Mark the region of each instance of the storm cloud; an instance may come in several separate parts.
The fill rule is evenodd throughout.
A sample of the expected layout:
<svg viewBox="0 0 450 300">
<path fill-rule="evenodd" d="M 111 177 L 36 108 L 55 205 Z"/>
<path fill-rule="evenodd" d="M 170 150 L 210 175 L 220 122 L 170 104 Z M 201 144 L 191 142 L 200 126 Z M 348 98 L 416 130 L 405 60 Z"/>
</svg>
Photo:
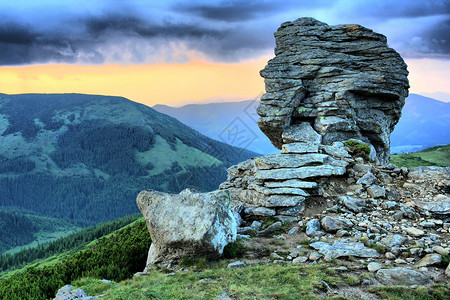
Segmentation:
<svg viewBox="0 0 450 300">
<path fill-rule="evenodd" d="M 121 1 L 120 5 L 111 6 L 112 1 L 92 0 L 85 8 L 48 0 L 42 1 L 42 5 L 31 7 L 20 6 L 21 2 L 10 4 L 0 4 L 0 65 L 17 65 L 51 63 L 75 63 L 79 64 L 185 62 L 197 57 L 223 62 L 235 62 L 272 53 L 274 45 L 273 33 L 282 22 L 305 16 L 311 16 L 330 24 L 347 23 L 359 23 L 387 35 L 390 45 L 407 57 L 431 57 L 450 58 L 450 1 L 353 1 L 349 0 L 333 1 L 189 1 L 144 2 L 140 1 Z"/>
</svg>

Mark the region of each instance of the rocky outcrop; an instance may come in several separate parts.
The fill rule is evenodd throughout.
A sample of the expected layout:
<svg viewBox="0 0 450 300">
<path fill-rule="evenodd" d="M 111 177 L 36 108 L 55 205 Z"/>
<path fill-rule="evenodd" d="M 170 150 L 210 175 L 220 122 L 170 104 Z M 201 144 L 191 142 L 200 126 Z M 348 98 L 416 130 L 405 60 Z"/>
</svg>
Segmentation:
<svg viewBox="0 0 450 300">
<path fill-rule="evenodd" d="M 225 246 L 236 239 L 237 223 L 230 201 L 230 197 L 228 191 L 216 191 L 208 193 L 196 193 L 187 189 L 177 195 L 158 192 L 153 190 L 144 190 L 137 196 L 137 204 L 145 218 L 152 241 L 148 256 L 146 269 L 151 268 L 154 264 L 169 265 L 183 257 L 200 258 L 198 257 L 219 258 Z"/>
<path fill-rule="evenodd" d="M 344 25 L 330 26 L 311 18 L 301 18 L 295 21 L 283 23 L 275 34 L 276 41 L 275 56 L 261 72 L 261 76 L 265 78 L 266 92 L 262 97 L 257 112 L 261 117 L 258 121 L 259 126 L 277 148 L 282 149 L 284 144 L 299 143 L 303 151 L 316 150 L 317 144 L 331 145 L 333 142 L 351 139 L 359 139 L 374 146 L 379 163 L 386 163 L 389 157 L 390 134 L 400 117 L 409 86 L 406 65 L 398 53 L 387 46 L 386 37 L 359 25 Z"/>
<path fill-rule="evenodd" d="M 305 149 L 301 143 L 294 143 L 283 146 L 282 154 L 274 154 L 250 159 L 228 169 L 228 180 L 220 185 L 220 189 L 230 190 L 232 202 L 235 207 L 243 207 L 244 219 L 257 219 L 262 217 L 273 216 L 282 221 L 295 221 L 300 214 L 304 211 L 307 201 L 322 196 L 323 189 L 320 183 L 328 177 L 341 176 L 346 173 L 346 168 L 352 159 L 342 143 L 337 142 L 328 146 L 315 144 L 314 149 Z M 310 125 L 306 123 L 305 127 L 312 129 Z"/>
</svg>

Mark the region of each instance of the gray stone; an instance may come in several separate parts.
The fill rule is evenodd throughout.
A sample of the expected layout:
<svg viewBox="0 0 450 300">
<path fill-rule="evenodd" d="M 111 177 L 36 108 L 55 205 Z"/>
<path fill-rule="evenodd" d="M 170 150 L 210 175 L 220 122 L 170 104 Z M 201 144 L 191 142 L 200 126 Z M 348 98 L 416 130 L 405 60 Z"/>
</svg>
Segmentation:
<svg viewBox="0 0 450 300">
<path fill-rule="evenodd" d="M 387 193 L 387 195 L 386 196 L 389 201 L 395 201 L 397 202 L 401 200 L 401 196 L 397 189 L 393 188 L 391 188 Z"/>
<path fill-rule="evenodd" d="M 297 221 L 297 217 L 288 216 L 280 215 L 275 215 L 274 218 L 280 221 L 284 224 L 288 224 L 293 223 Z"/>
<path fill-rule="evenodd" d="M 369 194 L 372 198 L 381 198 L 385 197 L 385 188 L 378 185 L 372 185 L 367 188 L 368 195 Z"/>
<path fill-rule="evenodd" d="M 304 142 L 309 143 L 320 144 L 322 139 L 321 135 L 316 132 L 311 126 L 309 122 L 304 122 L 292 125 L 282 132 L 283 143 L 287 144 L 289 143 Z"/>
<path fill-rule="evenodd" d="M 274 216 L 276 213 L 277 212 L 273 209 L 266 208 L 262 207 L 259 207 L 255 208 L 247 208 L 244 210 L 245 214 L 259 216 L 265 217 Z"/>
<path fill-rule="evenodd" d="M 262 227 L 263 223 L 259 221 L 253 221 L 251 225 L 251 226 L 254 230 L 258 230 Z"/>
<path fill-rule="evenodd" d="M 295 264 L 299 264 L 304 263 L 308 261 L 308 257 L 304 256 L 300 256 L 298 257 L 294 259 L 293 259 L 292 263 Z"/>
<path fill-rule="evenodd" d="M 417 285 L 426 285 L 432 282 L 431 281 L 430 278 L 422 273 L 417 271 L 405 268 L 393 268 L 391 269 L 381 269 L 377 271 L 375 276 L 378 281 L 385 285 L 402 285 L 406 286 Z"/>
<path fill-rule="evenodd" d="M 401 221 L 403 219 L 403 215 L 404 215 L 402 211 L 399 211 L 393 214 L 393 218 L 397 221 Z"/>
<path fill-rule="evenodd" d="M 319 220 L 315 219 L 311 219 L 313 220 L 308 221 L 306 225 L 306 231 L 305 231 L 307 235 L 313 237 L 317 236 L 321 236 L 325 234 L 324 232 L 320 230 L 320 224 Z"/>
<path fill-rule="evenodd" d="M 444 272 L 446 276 L 450 278 L 450 262 L 449 264 L 445 270 L 445 272 Z"/>
<path fill-rule="evenodd" d="M 392 210 L 398 208 L 399 206 L 397 202 L 391 201 L 386 201 L 381 204 L 381 207 L 388 210 Z"/>
<path fill-rule="evenodd" d="M 285 168 L 296 168 L 304 166 L 311 165 L 323 164 L 326 158 L 330 157 L 325 154 L 311 153 L 309 154 L 273 154 L 262 156 L 255 158 L 255 166 L 260 170 L 267 170 Z"/>
<path fill-rule="evenodd" d="M 421 256 L 423 252 L 423 248 L 417 247 L 413 248 L 411 248 L 410 251 L 411 254 L 415 256 Z"/>
<path fill-rule="evenodd" d="M 370 172 L 367 173 L 359 179 L 357 180 L 357 184 L 361 184 L 365 186 L 369 186 L 375 183 L 378 179 Z"/>
<path fill-rule="evenodd" d="M 447 216 L 450 216 L 450 200 L 446 200 L 448 201 L 432 202 L 419 202 L 417 205 L 420 209 L 428 211 L 434 215 L 435 215 L 440 218 L 443 218 Z"/>
<path fill-rule="evenodd" d="M 421 226 L 425 228 L 432 228 L 436 226 L 437 225 L 433 222 L 424 221 L 420 223 Z"/>
<path fill-rule="evenodd" d="M 292 143 L 290 144 L 285 144 L 282 146 L 281 153 L 286 154 L 290 153 L 294 154 L 313 153 L 317 153 L 319 150 L 319 146 L 318 144 L 310 143 Z"/>
<path fill-rule="evenodd" d="M 405 264 L 408 262 L 406 260 L 399 258 L 398 258 L 393 261 L 397 264 Z"/>
<path fill-rule="evenodd" d="M 279 187 L 281 188 L 270 188 L 258 186 L 257 187 L 256 185 L 255 190 L 265 195 L 292 195 L 305 196 L 309 196 L 309 193 L 305 192 L 303 189 L 297 188 Z"/>
<path fill-rule="evenodd" d="M 314 262 L 315 261 L 316 261 L 322 257 L 324 256 L 319 253 L 314 251 L 310 253 L 308 257 L 309 260 Z"/>
<path fill-rule="evenodd" d="M 284 257 L 283 257 L 278 254 L 274 252 L 270 254 L 270 258 L 273 260 L 284 260 Z"/>
<path fill-rule="evenodd" d="M 380 240 L 380 243 L 389 248 L 391 248 L 395 246 L 399 246 L 403 244 L 406 240 L 406 238 L 401 235 L 397 234 L 393 234 L 395 235 L 390 235 L 385 237 Z"/>
<path fill-rule="evenodd" d="M 358 213 L 363 212 L 366 208 L 366 201 L 363 199 L 347 196 L 339 196 L 338 198 L 341 203 L 347 208 L 351 211 Z"/>
<path fill-rule="evenodd" d="M 376 262 L 370 262 L 367 267 L 368 267 L 368 271 L 371 272 L 375 272 L 381 269 L 382 267 L 382 265 L 380 263 Z"/>
<path fill-rule="evenodd" d="M 276 231 L 280 229 L 282 227 L 282 223 L 280 222 L 275 222 L 263 230 L 262 231 L 258 231 L 257 234 L 259 236 L 268 236 L 272 234 Z"/>
<path fill-rule="evenodd" d="M 346 229 L 352 226 L 350 221 L 350 225 L 346 220 L 334 218 L 329 216 L 325 216 L 327 217 L 322 218 L 321 223 L 322 227 L 326 232 L 330 232 L 333 233 L 339 231 L 337 230 Z"/>
<path fill-rule="evenodd" d="M 229 263 L 227 267 L 230 268 L 239 268 L 244 267 L 246 266 L 245 262 L 239 261 L 235 261 L 237 262 Z"/>
<path fill-rule="evenodd" d="M 145 219 L 152 241 L 148 256 L 146 270 L 154 264 L 161 263 L 168 264 L 183 257 L 205 257 L 216 258 L 221 256 L 224 247 L 230 242 L 236 241 L 237 225 L 230 202 L 230 194 L 225 190 L 203 193 L 194 193 L 186 188 L 179 195 L 162 193 L 152 190 L 144 190 L 138 194 L 137 203 Z"/>
<path fill-rule="evenodd" d="M 421 230 L 413 227 L 412 227 L 403 228 L 403 230 L 409 235 L 413 237 L 420 237 L 424 235 L 424 231 Z"/>
<path fill-rule="evenodd" d="M 332 245 L 326 242 L 319 242 L 311 243 L 310 246 L 318 251 L 325 256 L 332 258 L 336 258 L 349 256 L 369 258 L 375 258 L 380 256 L 377 251 L 373 249 L 365 247 L 363 243 L 357 242 L 341 242 L 337 241 Z"/>
<path fill-rule="evenodd" d="M 263 202 L 264 206 L 272 208 L 273 207 L 293 207 L 298 205 L 304 201 L 305 197 L 301 196 L 297 196 L 277 195 L 272 195 L 265 198 L 264 199 L 265 202 Z"/>
<path fill-rule="evenodd" d="M 291 236 L 296 234 L 299 230 L 300 228 L 297 226 L 296 226 L 292 228 L 288 231 L 288 235 L 292 235 Z"/>
<path fill-rule="evenodd" d="M 262 180 L 277 180 L 298 179 L 302 179 L 316 177 L 332 176 L 343 175 L 346 171 L 345 167 L 336 167 L 328 165 L 320 165 L 322 166 L 317 166 L 294 168 L 289 168 L 270 170 L 262 170 L 255 174 L 255 178 Z"/>
<path fill-rule="evenodd" d="M 292 180 L 280 181 L 265 181 L 263 185 L 269 188 L 305 188 L 309 189 L 318 187 L 316 182 L 310 182 L 302 181 L 295 179 L 290 179 Z"/>
<path fill-rule="evenodd" d="M 383 172 L 381 172 L 378 174 L 378 178 L 382 183 L 387 184 L 391 184 L 392 182 L 392 177 L 389 175 Z"/>
<path fill-rule="evenodd" d="M 293 207 L 283 208 L 281 208 L 277 209 L 277 214 L 279 215 L 296 216 L 294 217 L 298 216 L 304 212 L 305 208 L 304 203 L 301 203 L 301 205 L 297 205 Z"/>
<path fill-rule="evenodd" d="M 391 252 L 386 252 L 385 255 L 386 258 L 390 260 L 392 260 L 396 258 L 396 256 Z"/>
<path fill-rule="evenodd" d="M 417 264 L 416 266 L 419 267 L 427 267 L 433 265 L 440 264 L 442 261 L 442 256 L 439 254 L 428 254 L 420 260 Z"/>
<path fill-rule="evenodd" d="M 440 246 L 435 246 L 431 249 L 437 253 L 443 255 L 449 255 L 449 250 L 446 249 Z"/>
<path fill-rule="evenodd" d="M 408 206 L 401 204 L 400 207 L 400 209 L 404 216 L 410 219 L 414 219 L 418 217 L 418 214 L 416 213 Z"/>
<path fill-rule="evenodd" d="M 86 292 L 84 290 L 77 288 L 79 289 L 73 289 L 73 286 L 69 285 L 66 285 L 59 289 L 54 300 L 73 300 L 77 299 L 82 300 L 90 300 L 100 298 L 105 295 L 95 296 L 96 297 L 91 296 L 87 296 Z"/>
<path fill-rule="evenodd" d="M 336 142 L 332 144 L 334 145 L 321 145 L 320 148 L 321 149 L 325 151 L 328 154 L 334 157 L 341 158 L 347 158 L 351 157 L 351 156 L 345 148 L 342 142 Z"/>
</svg>

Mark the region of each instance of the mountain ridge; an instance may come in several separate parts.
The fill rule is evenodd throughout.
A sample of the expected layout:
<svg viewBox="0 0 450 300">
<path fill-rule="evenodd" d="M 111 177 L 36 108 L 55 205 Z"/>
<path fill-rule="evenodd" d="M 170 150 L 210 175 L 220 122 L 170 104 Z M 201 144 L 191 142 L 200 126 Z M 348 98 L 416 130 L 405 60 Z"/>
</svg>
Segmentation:
<svg viewBox="0 0 450 300">
<path fill-rule="evenodd" d="M 184 188 L 192 187 L 202 191 L 215 189 L 226 177 L 226 168 L 244 159 L 258 154 L 209 139 L 173 118 L 160 113 L 146 106 L 121 97 L 79 94 L 22 94 L 14 95 L 0 94 L 0 143 L 2 150 L 0 157 L 0 190 L 4 191 L 0 197 L 0 207 L 12 207 L 30 210 L 40 215 L 65 219 L 79 226 L 85 226 L 112 219 L 137 211 L 135 197 L 139 191 L 149 188 L 170 192 L 178 192 Z"/>
</svg>

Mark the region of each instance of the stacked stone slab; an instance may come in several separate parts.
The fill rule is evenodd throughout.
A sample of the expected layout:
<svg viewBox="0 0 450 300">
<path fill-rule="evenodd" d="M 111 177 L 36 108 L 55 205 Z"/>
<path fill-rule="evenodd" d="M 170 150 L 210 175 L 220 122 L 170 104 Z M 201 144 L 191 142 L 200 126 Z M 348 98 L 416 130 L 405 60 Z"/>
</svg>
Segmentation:
<svg viewBox="0 0 450 300">
<path fill-rule="evenodd" d="M 244 217 L 273 216 L 283 220 L 293 220 L 301 214 L 305 207 L 305 199 L 322 195 L 323 183 L 331 176 L 345 175 L 347 165 L 354 162 L 343 142 L 353 139 L 368 145 L 372 152 L 370 158 L 383 164 L 388 161 L 389 153 L 390 134 L 399 119 L 409 87 L 406 66 L 399 54 L 387 46 L 385 37 L 359 25 L 346 25 L 330 26 L 311 18 L 302 18 L 295 21 L 282 24 L 275 34 L 276 42 L 275 56 L 260 73 L 265 78 L 266 92 L 262 97 L 257 112 L 261 117 L 258 121 L 259 126 L 281 153 L 248 160 L 230 168 L 228 179 L 220 188 L 230 190 L 235 206 L 244 206 Z"/>
<path fill-rule="evenodd" d="M 274 154 L 250 159 L 228 169 L 228 180 L 221 184 L 220 188 L 230 190 L 234 207 L 243 207 L 244 218 L 250 219 L 261 217 L 273 216 L 283 221 L 295 221 L 304 210 L 306 197 L 321 196 L 320 180 L 329 176 L 339 176 L 346 173 L 346 168 L 351 158 L 343 144 L 339 142 L 326 146 L 320 144 L 320 136 L 311 127 L 308 123 L 304 123 L 302 130 L 308 134 L 295 136 L 299 131 L 292 135 L 296 142 L 284 145 L 280 154 Z"/>
<path fill-rule="evenodd" d="M 334 142 L 355 139 L 361 140 L 374 146 L 378 160 L 382 164 L 388 163 L 389 155 L 390 135 L 399 119 L 409 88 L 406 65 L 398 53 L 387 46 L 386 37 L 359 25 L 344 25 L 330 26 L 311 18 L 301 18 L 295 21 L 283 23 L 275 34 L 276 41 L 275 56 L 261 72 L 261 76 L 265 78 L 266 92 L 262 97 L 257 112 L 261 117 L 258 122 L 260 128 L 277 148 L 281 149 L 284 144 L 295 142 L 307 123 L 320 135 L 322 144 L 330 145 Z"/>
</svg>

